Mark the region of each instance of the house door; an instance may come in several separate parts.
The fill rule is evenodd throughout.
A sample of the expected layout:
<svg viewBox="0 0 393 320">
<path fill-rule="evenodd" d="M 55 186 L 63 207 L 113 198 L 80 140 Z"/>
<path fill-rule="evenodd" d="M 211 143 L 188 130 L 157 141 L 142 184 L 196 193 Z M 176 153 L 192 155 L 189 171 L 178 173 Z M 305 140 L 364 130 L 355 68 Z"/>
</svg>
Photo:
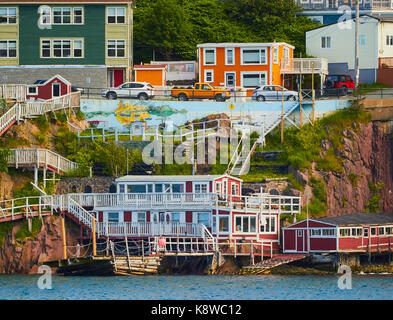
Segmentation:
<svg viewBox="0 0 393 320">
<path fill-rule="evenodd" d="M 228 72 L 227 74 L 226 72 L 226 87 L 229 88 L 234 88 L 236 85 L 236 73 L 232 72 Z"/>
<path fill-rule="evenodd" d="M 117 87 L 124 83 L 124 70 L 114 70 L 114 87 Z"/>
<path fill-rule="evenodd" d="M 52 86 L 52 98 L 59 97 L 61 96 L 61 87 L 59 83 L 53 83 Z"/>
<path fill-rule="evenodd" d="M 305 251 L 304 242 L 304 230 L 297 230 L 297 252 L 303 252 Z"/>
</svg>

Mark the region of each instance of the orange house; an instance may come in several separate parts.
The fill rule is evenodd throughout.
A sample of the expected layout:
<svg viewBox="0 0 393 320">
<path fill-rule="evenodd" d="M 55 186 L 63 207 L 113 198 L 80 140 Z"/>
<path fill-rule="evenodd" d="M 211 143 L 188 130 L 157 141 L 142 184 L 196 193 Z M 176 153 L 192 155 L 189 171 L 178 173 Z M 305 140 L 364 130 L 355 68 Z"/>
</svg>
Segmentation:
<svg viewBox="0 0 393 320">
<path fill-rule="evenodd" d="M 136 65 L 134 66 L 135 74 L 135 82 L 145 82 L 149 83 L 153 86 L 165 86 L 166 84 L 166 77 L 167 65 Z"/>
<path fill-rule="evenodd" d="M 261 85 L 283 85 L 283 77 L 281 70 L 290 65 L 295 47 L 286 43 L 280 43 L 208 43 L 198 45 L 199 69 L 199 81 L 209 83 L 216 87 L 225 87 L 229 89 L 243 88 L 252 90 Z"/>
</svg>

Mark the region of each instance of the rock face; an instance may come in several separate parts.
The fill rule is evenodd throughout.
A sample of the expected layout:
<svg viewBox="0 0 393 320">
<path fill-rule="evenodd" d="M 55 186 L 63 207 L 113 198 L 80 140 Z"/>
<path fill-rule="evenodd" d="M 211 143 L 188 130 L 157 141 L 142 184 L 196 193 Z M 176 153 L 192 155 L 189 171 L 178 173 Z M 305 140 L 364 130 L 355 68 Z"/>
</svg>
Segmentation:
<svg viewBox="0 0 393 320">
<path fill-rule="evenodd" d="M 61 229 L 61 220 L 54 216 L 44 218 L 44 223 L 41 228 L 40 232 L 35 239 L 28 240 L 22 245 L 16 243 L 15 236 L 21 225 L 20 222 L 15 223 L 6 238 L 3 248 L 0 248 L 0 273 L 10 274 L 15 273 L 36 274 L 41 263 L 54 260 L 62 259 L 63 255 Z M 77 241 L 77 232 L 72 229 L 66 231 L 67 245 L 76 245 Z"/>
<path fill-rule="evenodd" d="M 378 184 L 383 186 L 379 192 L 380 198 L 379 206 L 381 211 L 389 213 L 393 212 L 393 174 L 392 170 L 393 158 L 393 140 L 391 134 L 386 134 L 377 121 L 366 125 L 361 125 L 357 133 L 351 130 L 345 130 L 343 137 L 343 148 L 339 152 L 339 156 L 342 161 L 343 167 L 343 172 L 338 174 L 333 172 L 317 172 L 313 170 L 313 175 L 320 175 L 324 177 L 326 185 L 328 212 L 327 216 L 336 216 L 359 212 L 364 212 L 370 199 L 376 193 L 369 187 Z M 329 143 L 322 143 L 322 152 L 327 150 L 330 146 Z"/>
</svg>

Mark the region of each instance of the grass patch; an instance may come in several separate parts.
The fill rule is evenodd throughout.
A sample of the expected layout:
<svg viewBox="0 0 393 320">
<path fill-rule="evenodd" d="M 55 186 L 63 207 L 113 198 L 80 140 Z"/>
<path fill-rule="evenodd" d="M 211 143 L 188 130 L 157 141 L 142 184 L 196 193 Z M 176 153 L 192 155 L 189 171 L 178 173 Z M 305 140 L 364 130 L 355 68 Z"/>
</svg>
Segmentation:
<svg viewBox="0 0 393 320">
<path fill-rule="evenodd" d="M 46 132 L 49 130 L 50 126 L 49 122 L 46 117 L 45 115 L 41 115 L 39 116 L 33 120 L 34 123 L 41 131 Z"/>
<path fill-rule="evenodd" d="M 36 237 L 39 233 L 41 229 L 42 224 L 40 219 L 37 217 L 32 219 L 32 224 L 31 233 L 28 229 L 28 221 L 26 220 L 23 221 L 22 225 L 15 235 L 15 239 L 18 244 L 23 244 L 27 242 L 28 240 L 32 240 L 36 238 Z"/>
</svg>

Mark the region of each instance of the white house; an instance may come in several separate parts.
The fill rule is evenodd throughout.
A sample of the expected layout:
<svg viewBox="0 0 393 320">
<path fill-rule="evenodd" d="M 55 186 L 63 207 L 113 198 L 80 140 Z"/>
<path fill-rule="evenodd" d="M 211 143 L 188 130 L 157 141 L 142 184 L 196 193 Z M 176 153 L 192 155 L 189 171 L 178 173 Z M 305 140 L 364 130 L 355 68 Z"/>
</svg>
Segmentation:
<svg viewBox="0 0 393 320">
<path fill-rule="evenodd" d="M 306 48 L 307 54 L 315 57 L 328 59 L 329 63 L 329 74 L 347 73 L 348 71 L 354 78 L 355 54 L 355 31 L 356 19 L 353 19 L 345 21 L 323 26 L 317 28 L 306 32 Z M 364 15 L 360 17 L 359 38 L 359 51 L 360 83 L 373 83 L 377 81 L 379 64 L 385 59 L 393 57 L 393 17 L 389 16 Z"/>
</svg>

